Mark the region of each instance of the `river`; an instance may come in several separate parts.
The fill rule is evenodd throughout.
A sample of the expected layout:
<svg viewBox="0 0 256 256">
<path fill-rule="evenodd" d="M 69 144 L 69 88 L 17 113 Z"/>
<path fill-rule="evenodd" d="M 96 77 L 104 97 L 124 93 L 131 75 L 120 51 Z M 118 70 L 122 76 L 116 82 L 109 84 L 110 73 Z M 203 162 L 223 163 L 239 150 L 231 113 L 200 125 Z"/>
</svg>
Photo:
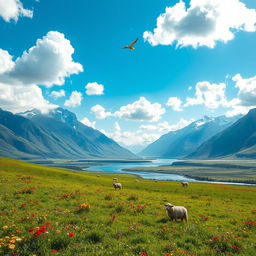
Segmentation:
<svg viewBox="0 0 256 256">
<path fill-rule="evenodd" d="M 94 166 L 85 169 L 83 170 L 95 171 L 99 171 L 113 173 L 125 173 L 130 174 L 137 175 L 145 179 L 161 180 L 178 181 L 200 182 L 208 183 L 225 184 L 236 185 L 255 186 L 255 184 L 240 183 L 230 182 L 224 182 L 204 181 L 198 180 L 186 177 L 181 175 L 171 174 L 147 172 L 131 172 L 123 170 L 123 169 L 127 169 L 139 167 L 155 167 L 163 165 L 170 165 L 174 162 L 179 160 L 173 159 L 155 159 L 150 162 L 128 163 L 117 163 L 104 165 Z"/>
</svg>

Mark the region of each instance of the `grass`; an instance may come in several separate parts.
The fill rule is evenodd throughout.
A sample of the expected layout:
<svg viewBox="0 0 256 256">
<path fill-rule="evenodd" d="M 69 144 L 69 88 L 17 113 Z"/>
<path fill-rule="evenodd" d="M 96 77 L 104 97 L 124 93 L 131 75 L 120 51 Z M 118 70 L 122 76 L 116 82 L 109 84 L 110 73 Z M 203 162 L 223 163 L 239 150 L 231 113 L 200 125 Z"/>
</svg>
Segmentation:
<svg viewBox="0 0 256 256">
<path fill-rule="evenodd" d="M 97 175 L 93 173 L 84 173 L 37 165 L 0 157 L 0 255 L 11 256 L 85 255 L 100 256 L 104 255 L 127 256 L 139 255 L 156 256 L 168 256 L 172 255 L 199 256 L 231 255 L 254 256 L 256 249 L 256 187 L 240 187 L 224 185 L 192 183 L 188 188 L 182 188 L 178 182 L 158 182 L 140 179 L 131 175 Z M 164 206 L 167 202 L 187 207 L 189 214 L 189 223 L 171 222 L 167 217 Z M 114 177 L 123 184 L 123 188 L 120 192 L 113 189 L 112 182 Z"/>
</svg>

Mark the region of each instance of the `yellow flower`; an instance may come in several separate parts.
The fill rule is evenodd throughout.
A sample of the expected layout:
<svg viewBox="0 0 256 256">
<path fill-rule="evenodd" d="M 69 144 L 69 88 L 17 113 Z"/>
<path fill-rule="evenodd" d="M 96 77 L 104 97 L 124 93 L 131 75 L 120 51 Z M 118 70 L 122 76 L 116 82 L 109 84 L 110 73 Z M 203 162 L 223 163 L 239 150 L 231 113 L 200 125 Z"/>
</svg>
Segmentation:
<svg viewBox="0 0 256 256">
<path fill-rule="evenodd" d="M 4 240 L 2 239 L 1 237 L 0 242 Z"/>
<path fill-rule="evenodd" d="M 8 241 L 11 243 L 15 243 L 17 241 L 13 240 Z"/>
<path fill-rule="evenodd" d="M 9 247 L 10 249 L 14 249 L 15 247 L 15 245 L 14 244 L 10 244 Z"/>
<path fill-rule="evenodd" d="M 5 229 L 8 229 L 8 226 L 4 226 L 1 228 Z"/>
</svg>

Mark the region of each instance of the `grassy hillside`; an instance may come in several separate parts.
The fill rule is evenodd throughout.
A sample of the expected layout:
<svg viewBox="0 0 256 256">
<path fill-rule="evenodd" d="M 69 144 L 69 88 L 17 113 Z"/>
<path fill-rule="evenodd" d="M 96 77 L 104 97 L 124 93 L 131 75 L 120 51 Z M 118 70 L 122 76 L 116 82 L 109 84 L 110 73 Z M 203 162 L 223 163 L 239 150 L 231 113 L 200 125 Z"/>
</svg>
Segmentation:
<svg viewBox="0 0 256 256">
<path fill-rule="evenodd" d="M 182 255 L 191 256 L 236 255 L 251 256 L 255 255 L 256 247 L 256 188 L 194 183 L 183 189 L 178 182 L 157 182 L 145 180 L 126 175 L 115 176 L 108 174 L 97 177 L 96 173 L 83 173 L 36 165 L 8 159 L 0 158 L 0 255 L 13 255 L 17 256 L 80 255 L 100 256 L 104 255 L 127 256 L 137 255 L 158 256 Z M 167 202 L 187 206 L 189 213 L 189 223 L 172 222 L 167 218 L 164 207 Z M 117 177 L 123 185 L 123 190 L 115 192 L 111 184 L 113 177 Z"/>
</svg>

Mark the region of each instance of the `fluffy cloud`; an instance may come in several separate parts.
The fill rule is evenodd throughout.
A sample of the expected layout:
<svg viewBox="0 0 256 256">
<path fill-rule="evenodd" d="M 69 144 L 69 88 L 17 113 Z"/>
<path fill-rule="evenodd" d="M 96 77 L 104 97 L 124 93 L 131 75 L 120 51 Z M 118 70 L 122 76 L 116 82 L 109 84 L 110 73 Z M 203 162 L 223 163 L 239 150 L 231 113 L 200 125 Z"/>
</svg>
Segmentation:
<svg viewBox="0 0 256 256">
<path fill-rule="evenodd" d="M 218 84 L 212 84 L 207 81 L 202 81 L 204 82 L 198 82 L 196 85 L 196 89 L 195 98 L 187 98 L 184 107 L 203 104 L 204 105 L 208 108 L 211 109 L 215 109 L 219 107 L 220 106 L 227 106 L 227 102 L 225 94 L 226 84 L 222 83 Z"/>
<path fill-rule="evenodd" d="M 171 107 L 174 111 L 182 111 L 181 104 L 182 106 L 182 102 L 179 98 L 175 97 L 170 97 L 167 102 L 166 105 Z"/>
<path fill-rule="evenodd" d="M 70 43 L 70 41 L 65 38 L 64 34 L 60 33 L 56 31 L 50 31 L 42 39 L 38 39 L 35 46 L 31 47 L 28 51 L 25 51 L 21 57 L 17 58 L 14 68 L 10 71 L 9 76 L 14 78 L 26 84 L 38 84 L 50 87 L 54 85 L 63 85 L 66 77 L 68 77 L 73 74 L 77 74 L 83 71 L 82 65 L 73 61 L 72 56 L 74 52 L 74 49 Z"/>
<path fill-rule="evenodd" d="M 73 62 L 72 56 L 74 49 L 71 45 L 69 40 L 65 39 L 64 35 L 58 32 L 50 31 L 46 36 L 38 40 L 35 46 L 24 52 L 22 56 L 13 61 L 12 56 L 6 51 L 0 49 L 0 89 L 1 93 L 0 98 L 0 106 L 5 109 L 14 112 L 19 112 L 36 108 L 42 111 L 46 111 L 56 106 L 44 99 L 41 88 L 38 85 L 43 85 L 49 87 L 55 84 L 60 85 L 64 84 L 65 77 L 81 72 L 83 68 L 81 64 Z"/>
<path fill-rule="evenodd" d="M 0 50 L 0 75 L 11 70 L 15 64 L 14 63 L 12 60 L 12 56 L 8 53 L 9 52 L 1 49 Z"/>
<path fill-rule="evenodd" d="M 126 147 L 141 149 L 158 139 L 160 136 L 166 133 L 171 131 L 175 131 L 185 127 L 195 120 L 193 119 L 190 120 L 180 119 L 178 123 L 171 125 L 166 121 L 159 123 L 155 125 L 142 125 L 135 131 L 126 131 L 122 130 L 118 122 L 115 122 L 113 132 L 109 133 L 108 134 L 105 130 L 101 130 L 102 132 L 116 141 Z"/>
<path fill-rule="evenodd" d="M 146 98 L 142 97 L 141 96 L 139 100 L 125 106 L 120 107 L 119 111 L 115 111 L 115 116 L 120 118 L 133 120 L 142 121 L 147 121 L 154 122 L 158 121 L 165 112 L 165 109 L 158 103 L 153 103 L 151 104 Z"/>
<path fill-rule="evenodd" d="M 69 99 L 65 101 L 64 106 L 71 107 L 76 107 L 80 105 L 81 105 L 82 98 L 82 94 L 81 93 L 77 91 L 73 91 L 71 94 L 70 98 Z"/>
<path fill-rule="evenodd" d="M 245 106 L 255 106 L 256 104 L 256 76 L 246 79 L 242 78 L 242 77 L 239 73 L 232 78 L 235 83 L 236 81 L 235 87 L 239 89 L 238 94 L 238 98 L 240 101 L 240 105 Z"/>
<path fill-rule="evenodd" d="M 11 85 L 3 83 L 0 82 L 0 105 L 2 109 L 7 110 L 8 110 L 14 113 L 23 112 L 27 110 L 30 110 L 35 108 L 40 110 L 43 113 L 45 113 L 52 109 L 56 108 L 57 106 L 50 103 L 46 100 L 44 99 L 41 88 L 35 85 L 25 86 L 17 84 Z"/>
<path fill-rule="evenodd" d="M 19 17 L 27 17 L 32 18 L 33 16 L 33 11 L 31 10 L 25 9 L 23 8 L 23 4 L 19 1 L 21 0 L 3 0 L 1 1 L 0 2 L 0 16 L 7 22 L 8 22 L 13 19 L 13 20 L 17 21 Z"/>
<path fill-rule="evenodd" d="M 250 32 L 255 32 L 256 16 L 256 10 L 247 8 L 246 5 L 238 0 L 190 0 L 190 8 L 186 8 L 185 2 L 180 0 L 180 2 L 171 7 L 166 7 L 165 12 L 157 18 L 157 25 L 153 32 L 145 31 L 143 37 L 152 45 L 170 45 L 176 42 L 178 46 L 186 46 L 190 45 L 194 47 L 205 46 L 213 48 L 217 41 L 221 41 L 226 42 L 234 38 L 234 32 L 240 30 Z"/>
<path fill-rule="evenodd" d="M 101 84 L 99 84 L 95 82 L 91 83 L 89 83 L 85 86 L 86 90 L 86 94 L 89 95 L 103 95 L 104 91 L 104 86 Z"/>
<path fill-rule="evenodd" d="M 129 147 L 129 146 L 140 145 L 147 145 L 158 139 L 160 136 L 159 134 L 139 133 L 134 132 L 130 131 L 123 131 L 120 126 L 118 122 L 115 122 L 113 132 L 111 133 L 107 133 L 106 131 L 102 130 L 101 131 L 109 137 L 121 144 L 121 145 Z"/>
<path fill-rule="evenodd" d="M 243 78 L 240 74 L 236 74 L 232 79 L 235 83 L 235 87 L 239 89 L 238 90 L 237 98 L 235 98 L 229 102 L 228 101 L 228 106 L 232 108 L 231 110 L 227 111 L 226 115 L 229 116 L 234 116 L 240 114 L 245 114 L 251 109 L 256 107 L 256 76 L 249 78 Z"/>
<path fill-rule="evenodd" d="M 172 131 L 175 131 L 183 128 L 187 126 L 191 123 L 195 121 L 194 119 L 186 120 L 182 118 L 178 121 L 178 123 L 171 125 L 166 121 L 159 123 L 155 125 L 141 125 L 140 128 L 142 130 L 146 130 L 150 131 L 151 130 L 155 130 L 162 134 Z"/>
<path fill-rule="evenodd" d="M 96 121 L 92 122 L 86 117 L 84 117 L 80 122 L 87 126 L 91 127 L 95 129 L 96 127 L 96 122 L 94 122 Z"/>
<path fill-rule="evenodd" d="M 91 110 L 95 115 L 97 119 L 104 119 L 108 117 L 108 116 L 112 116 L 112 113 L 110 112 L 106 112 L 104 107 L 102 107 L 102 106 L 98 104 L 94 106 L 91 109 Z"/>
<path fill-rule="evenodd" d="M 52 91 L 50 95 L 51 96 L 56 99 L 59 98 L 66 96 L 65 95 L 65 91 L 63 90 L 59 90 L 61 91 Z"/>
</svg>

